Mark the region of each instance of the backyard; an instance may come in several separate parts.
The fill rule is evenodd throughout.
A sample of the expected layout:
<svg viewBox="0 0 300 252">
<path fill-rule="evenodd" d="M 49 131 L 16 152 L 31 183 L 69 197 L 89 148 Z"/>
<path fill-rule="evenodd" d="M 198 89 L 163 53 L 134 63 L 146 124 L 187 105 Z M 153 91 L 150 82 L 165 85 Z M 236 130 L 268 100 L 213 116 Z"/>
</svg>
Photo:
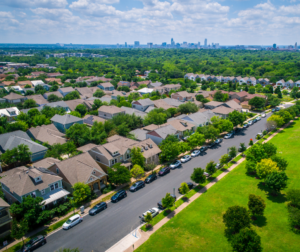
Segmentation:
<svg viewBox="0 0 300 252">
<path fill-rule="evenodd" d="M 299 251 L 299 244 L 300 236 L 295 234 L 290 230 L 285 192 L 283 190 L 281 196 L 274 197 L 269 195 L 266 189 L 259 180 L 252 176 L 246 175 L 245 161 L 224 178 L 186 208 L 173 218 L 150 237 L 151 238 L 136 250 L 139 251 L 232 251 L 231 247 L 224 235 L 224 225 L 222 221 L 222 216 L 229 206 L 238 205 L 247 207 L 248 197 L 249 194 L 259 195 L 264 198 L 266 205 L 264 217 L 260 217 L 253 223 L 253 227 L 261 238 L 263 251 Z M 277 153 L 284 156 L 288 160 L 289 164 L 286 173 L 289 178 L 287 189 L 300 189 L 299 176 L 300 178 L 300 161 L 297 156 L 300 150 L 300 121 L 296 120 L 294 123 L 269 141 L 277 145 Z"/>
</svg>

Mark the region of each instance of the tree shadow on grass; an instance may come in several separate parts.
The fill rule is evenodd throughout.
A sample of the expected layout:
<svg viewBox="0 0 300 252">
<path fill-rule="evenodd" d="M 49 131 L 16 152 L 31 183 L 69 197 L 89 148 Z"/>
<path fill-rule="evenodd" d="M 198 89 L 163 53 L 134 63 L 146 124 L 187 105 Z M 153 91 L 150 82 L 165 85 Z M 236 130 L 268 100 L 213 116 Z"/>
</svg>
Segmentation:
<svg viewBox="0 0 300 252">
<path fill-rule="evenodd" d="M 271 190 L 262 182 L 261 181 L 258 185 L 258 188 L 267 193 L 267 199 L 275 203 L 283 203 L 287 201 L 286 196 L 287 195 L 283 194 L 280 193 L 275 196 L 274 195 L 272 191 L 273 190 Z"/>
<path fill-rule="evenodd" d="M 256 220 L 253 221 L 253 225 L 260 227 L 266 226 L 267 224 L 267 220 L 265 216 L 256 216 Z"/>
</svg>

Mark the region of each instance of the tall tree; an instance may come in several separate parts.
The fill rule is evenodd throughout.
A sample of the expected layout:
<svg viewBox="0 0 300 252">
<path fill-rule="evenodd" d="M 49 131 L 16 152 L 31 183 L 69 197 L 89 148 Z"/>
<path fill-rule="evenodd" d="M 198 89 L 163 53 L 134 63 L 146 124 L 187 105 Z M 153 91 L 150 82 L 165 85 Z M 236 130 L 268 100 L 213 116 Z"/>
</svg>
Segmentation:
<svg viewBox="0 0 300 252">
<path fill-rule="evenodd" d="M 135 147 L 131 149 L 131 161 L 133 165 L 137 165 L 136 164 L 142 167 L 143 168 L 145 168 L 145 158 L 142 153 L 140 148 L 139 147 Z"/>
<path fill-rule="evenodd" d="M 81 182 L 78 182 L 74 184 L 72 188 L 73 188 L 73 194 L 72 192 L 74 199 L 75 203 L 79 203 L 83 202 L 88 199 L 91 195 L 91 190 L 90 186 L 86 184 Z"/>
</svg>

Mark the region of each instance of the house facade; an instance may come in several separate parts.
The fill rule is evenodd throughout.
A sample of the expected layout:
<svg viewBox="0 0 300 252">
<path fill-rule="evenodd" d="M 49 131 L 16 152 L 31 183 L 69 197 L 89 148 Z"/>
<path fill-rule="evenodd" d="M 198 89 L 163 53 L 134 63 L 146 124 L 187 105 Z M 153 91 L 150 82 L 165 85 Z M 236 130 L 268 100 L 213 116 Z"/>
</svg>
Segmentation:
<svg viewBox="0 0 300 252">
<path fill-rule="evenodd" d="M 60 115 L 56 114 L 51 119 L 51 121 L 59 131 L 64 133 L 67 129 L 69 129 L 72 125 L 76 123 L 79 124 L 83 124 L 83 119 L 81 118 L 76 117 L 69 114 L 64 115 Z"/>
<path fill-rule="evenodd" d="M 10 205 L 5 201 L 1 198 L 0 199 L 0 238 L 4 238 L 8 236 L 10 234 L 11 230 L 12 222 L 12 218 L 10 214 Z"/>
<path fill-rule="evenodd" d="M 98 87 L 99 88 L 106 91 L 112 91 L 114 90 L 114 86 L 109 82 L 104 82 L 106 83 L 100 83 L 97 85 Z"/>
<path fill-rule="evenodd" d="M 149 107 L 154 107 L 154 102 L 148 98 L 147 99 L 143 99 L 135 101 L 132 102 L 132 108 L 139 110 L 144 112 Z"/>
<path fill-rule="evenodd" d="M 110 119 L 111 119 L 115 116 L 119 114 L 125 114 L 125 111 L 122 109 L 115 106 L 110 106 L 102 105 L 98 110 L 98 116 L 107 120 Z"/>
</svg>

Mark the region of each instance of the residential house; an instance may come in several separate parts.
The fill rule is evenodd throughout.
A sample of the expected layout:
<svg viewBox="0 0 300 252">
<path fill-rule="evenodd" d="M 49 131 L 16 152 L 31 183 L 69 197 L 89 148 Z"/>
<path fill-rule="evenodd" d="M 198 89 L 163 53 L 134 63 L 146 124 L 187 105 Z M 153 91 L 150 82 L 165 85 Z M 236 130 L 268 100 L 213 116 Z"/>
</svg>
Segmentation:
<svg viewBox="0 0 300 252">
<path fill-rule="evenodd" d="M 88 84 L 86 85 L 91 85 L 91 83 L 96 81 L 96 82 L 100 81 L 107 82 L 111 81 L 113 79 L 102 77 L 93 77 L 83 80 Z"/>
<path fill-rule="evenodd" d="M 142 99 L 135 101 L 132 102 L 132 108 L 139 110 L 144 112 L 147 108 L 151 106 L 152 107 L 154 107 L 154 102 L 148 98 L 146 99 Z"/>
<path fill-rule="evenodd" d="M 153 100 L 154 106 L 156 108 L 164 108 L 162 109 L 166 110 L 170 108 L 175 108 L 175 106 L 169 105 L 164 99 L 161 99 L 157 100 Z M 148 113 L 149 109 L 148 111 L 149 108 L 151 109 L 152 107 L 148 107 L 148 109 L 144 112 Z"/>
<path fill-rule="evenodd" d="M 207 109 L 213 109 L 217 107 L 221 106 L 225 103 L 224 102 L 212 101 L 209 102 L 204 104 L 204 107 Z"/>
<path fill-rule="evenodd" d="M 45 106 L 43 105 L 50 103 L 40 94 L 36 95 L 34 95 L 26 96 L 27 99 L 31 99 L 35 101 L 38 106 Z"/>
<path fill-rule="evenodd" d="M 189 121 L 178 119 L 173 119 L 175 120 L 171 120 L 166 123 L 161 125 L 160 127 L 167 126 L 167 125 L 171 125 L 177 130 L 176 134 L 179 138 L 183 138 L 187 132 L 194 132 L 196 130 L 196 126 L 194 124 L 187 122 Z"/>
<path fill-rule="evenodd" d="M 77 150 L 82 152 L 86 153 L 93 148 L 97 146 L 97 145 L 93 143 L 89 143 L 87 144 L 86 144 L 82 146 L 77 148 Z"/>
<path fill-rule="evenodd" d="M 155 88 L 163 86 L 162 85 L 162 83 L 157 81 L 155 82 L 151 82 L 150 80 L 150 82 L 147 86 L 150 88 Z M 141 83 L 140 81 L 139 83 Z"/>
<path fill-rule="evenodd" d="M 256 81 L 263 86 L 269 85 L 270 84 L 270 80 L 267 78 L 261 78 Z"/>
<path fill-rule="evenodd" d="M 190 93 L 189 93 L 186 91 L 179 91 L 181 92 L 173 93 L 172 93 L 171 97 L 172 99 L 176 99 L 182 102 L 189 101 L 193 101 L 195 96 L 194 94 Z"/>
<path fill-rule="evenodd" d="M 134 108 L 131 108 L 123 106 L 120 108 L 125 111 L 125 114 L 133 115 L 134 114 L 137 116 L 139 116 L 144 119 L 147 114 L 147 113 Z"/>
<path fill-rule="evenodd" d="M 31 81 L 27 80 L 28 81 L 18 81 L 17 85 L 18 84 L 23 90 L 27 84 L 28 85 L 31 87 L 32 87 L 32 85 Z"/>
<path fill-rule="evenodd" d="M 58 163 L 61 161 L 55 158 L 49 157 L 48 157 L 46 158 L 45 158 L 39 161 L 33 163 L 31 166 L 32 167 L 42 168 L 47 169 L 51 166 L 56 163 Z"/>
<path fill-rule="evenodd" d="M 289 81 L 285 82 L 285 86 L 289 88 L 291 88 L 295 85 L 294 84 L 293 80 L 287 80 Z"/>
<path fill-rule="evenodd" d="M 97 163 L 106 171 L 108 167 L 112 167 L 114 164 L 119 163 L 129 168 L 131 168 L 132 165 L 130 161 L 131 157 L 131 149 L 135 147 L 139 147 L 141 149 L 142 153 L 145 158 L 146 163 L 151 162 L 158 163 L 158 156 L 161 151 L 155 143 L 149 139 L 144 140 L 139 142 L 134 140 L 117 135 L 108 138 L 106 144 L 96 146 L 87 152 L 97 161 Z"/>
<path fill-rule="evenodd" d="M 76 100 L 72 100 L 64 101 L 67 105 L 70 110 L 73 111 L 75 110 L 78 105 L 82 104 L 86 106 L 88 110 L 92 108 L 91 107 L 92 105 L 87 102 L 85 101 L 87 100 L 79 99 L 74 99 Z"/>
<path fill-rule="evenodd" d="M 248 101 L 244 101 L 239 104 L 242 106 L 242 109 L 246 109 L 247 110 L 248 109 L 249 111 L 252 107 L 253 106 L 249 105 Z"/>
<path fill-rule="evenodd" d="M 60 101 L 56 102 L 52 102 L 45 105 L 46 106 L 54 108 L 63 108 L 68 114 L 71 111 L 67 103 L 63 101 Z"/>
<path fill-rule="evenodd" d="M 48 73 L 46 74 L 48 78 L 54 78 L 59 77 L 64 75 L 58 72 L 54 72 L 56 73 Z"/>
<path fill-rule="evenodd" d="M 58 131 L 54 124 L 48 124 L 50 125 L 45 125 L 34 127 L 32 127 L 27 130 L 27 134 L 33 139 L 36 141 L 36 140 L 42 143 L 48 143 L 49 145 L 58 144 L 56 143 L 63 144 L 67 142 L 65 135 L 65 134 Z"/>
<path fill-rule="evenodd" d="M 178 134 L 177 130 L 171 125 L 167 125 L 160 127 L 146 133 L 146 138 L 149 139 L 149 138 L 155 143 L 158 145 L 170 135 L 175 135 L 178 137 L 180 137 L 176 134 Z"/>
<path fill-rule="evenodd" d="M 12 92 L 11 93 L 3 97 L 6 101 L 8 103 L 20 103 L 25 101 L 26 97 L 23 96 Z"/>
<path fill-rule="evenodd" d="M 247 84 L 247 82 L 248 78 L 246 76 L 245 78 L 241 78 L 239 81 L 239 83 L 240 85 Z"/>
<path fill-rule="evenodd" d="M 93 94 L 98 90 L 100 89 L 97 87 L 82 87 L 80 88 L 76 87 L 75 90 L 77 90 L 82 97 L 85 98 L 89 98 L 93 97 Z"/>
<path fill-rule="evenodd" d="M 167 84 L 163 86 L 165 90 L 165 93 L 168 93 L 172 90 L 176 91 L 180 89 L 181 87 L 181 85 L 179 84 Z"/>
<path fill-rule="evenodd" d="M 102 102 L 107 102 L 109 104 L 112 99 L 111 96 L 107 95 L 104 96 L 100 97 L 102 98 L 95 97 L 92 97 L 86 100 L 89 101 L 93 101 L 97 99 L 98 99 Z"/>
<path fill-rule="evenodd" d="M 35 142 L 31 140 L 29 136 L 24 132 L 20 130 L 16 130 L 18 131 L 15 131 L 3 134 L 0 135 L 0 153 L 5 153 L 6 150 L 12 150 L 12 149 L 17 147 L 22 144 L 28 146 L 30 152 L 32 153 L 30 158 L 32 162 L 37 161 L 44 158 L 44 156 L 46 153 L 48 149 L 42 145 Z"/>
<path fill-rule="evenodd" d="M 36 81 L 31 81 L 33 89 L 34 88 L 38 87 L 36 86 L 41 86 L 47 91 L 49 91 L 51 87 L 51 86 L 46 84 L 41 80 L 34 80 Z"/>
<path fill-rule="evenodd" d="M 17 202 L 22 203 L 25 198 L 29 196 L 34 197 L 42 197 L 45 208 L 46 207 L 57 204 L 64 201 L 70 193 L 63 188 L 62 182 L 62 178 L 54 173 L 44 168 L 40 168 L 36 167 L 32 168 L 28 168 L 24 166 L 22 166 L 10 170 L 6 172 L 4 177 L 0 179 L 3 191 L 5 196 L 10 203 Z"/>
<path fill-rule="evenodd" d="M 219 106 L 215 108 L 210 111 L 212 112 L 216 115 L 225 119 L 227 118 L 229 113 L 233 112 L 235 109 L 227 107 L 228 106 Z"/>
<path fill-rule="evenodd" d="M 195 81 L 197 77 L 198 79 L 199 77 L 199 75 L 197 74 L 192 73 L 188 73 L 184 75 L 184 78 L 188 78 L 187 79 Z"/>
<path fill-rule="evenodd" d="M 282 79 L 276 82 L 276 86 L 278 86 L 282 88 L 282 87 L 286 86 L 285 83 L 286 82 Z"/>
<path fill-rule="evenodd" d="M 231 81 L 234 83 L 240 83 L 240 80 L 243 78 L 240 76 L 236 77 Z"/>
<path fill-rule="evenodd" d="M 71 87 L 66 87 L 64 88 L 59 88 L 58 90 L 63 96 L 64 97 L 68 94 L 76 90 Z"/>
<path fill-rule="evenodd" d="M 247 84 L 250 85 L 251 85 L 255 86 L 257 81 L 256 82 L 256 78 L 254 77 L 249 77 L 247 80 Z"/>
<path fill-rule="evenodd" d="M 229 97 L 232 99 L 236 99 L 240 101 L 241 102 L 243 102 L 246 98 L 248 95 L 249 94 L 245 91 L 240 91 L 242 92 L 231 92 L 229 93 Z"/>
<path fill-rule="evenodd" d="M 53 94 L 54 95 L 58 96 L 57 97 L 62 99 L 63 97 L 63 95 L 58 91 L 55 91 L 51 92 L 47 92 L 43 94 L 43 97 L 48 100 L 48 97 Z"/>
<path fill-rule="evenodd" d="M 245 97 L 245 101 L 249 101 L 251 99 L 255 97 L 260 97 L 265 99 L 268 98 L 264 95 L 256 94 L 249 94 Z"/>
<path fill-rule="evenodd" d="M 0 85 L 1 88 L 5 87 L 14 86 L 16 84 L 15 81 L 2 81 Z"/>
<path fill-rule="evenodd" d="M 148 131 L 140 128 L 137 128 L 137 129 L 130 131 L 129 134 L 133 135 L 135 139 L 135 140 L 140 141 L 146 140 L 147 139 L 146 135 Z"/>
<path fill-rule="evenodd" d="M 147 87 L 143 88 L 139 90 L 136 91 L 141 95 L 148 94 L 149 94 L 153 92 L 155 90 L 151 88 L 145 88 Z"/>
<path fill-rule="evenodd" d="M 295 86 L 298 87 L 300 87 L 300 80 L 299 80 L 295 82 Z"/>
<path fill-rule="evenodd" d="M 14 86 L 4 87 L 4 89 L 8 92 L 15 91 L 21 93 L 23 96 L 25 94 L 24 90 L 19 86 L 18 85 Z"/>
<path fill-rule="evenodd" d="M 45 79 L 46 83 L 53 82 L 57 82 L 58 85 L 62 85 L 63 84 L 61 80 L 62 79 L 56 78 L 47 78 Z"/>
<path fill-rule="evenodd" d="M 76 123 L 79 124 L 83 124 L 83 120 L 84 119 L 73 116 L 69 114 L 64 115 L 60 115 L 56 114 L 51 119 L 51 121 L 59 131 L 64 133 L 67 129 L 69 129 L 72 125 Z"/>
<path fill-rule="evenodd" d="M 166 98 L 164 99 L 163 100 L 163 101 L 171 106 L 175 107 L 179 107 L 182 103 L 183 104 L 182 102 L 176 99 L 170 98 Z"/>
<path fill-rule="evenodd" d="M 0 238 L 2 239 L 8 237 L 8 235 L 10 235 L 12 224 L 12 218 L 10 214 L 10 206 L 6 201 L 1 198 L 0 199 Z"/>
<path fill-rule="evenodd" d="M 5 117 L 7 118 L 7 122 L 11 122 L 15 121 L 16 118 L 20 113 L 19 109 L 16 107 L 9 107 L 11 108 L 0 109 L 0 117 Z"/>
<path fill-rule="evenodd" d="M 100 117 L 92 115 L 85 115 L 85 117 L 83 117 L 83 123 L 89 126 L 93 126 L 94 122 L 98 122 L 105 123 L 106 120 Z"/>
<path fill-rule="evenodd" d="M 213 116 L 215 116 L 215 115 L 211 110 L 207 110 L 203 112 L 198 112 L 191 114 L 187 115 L 183 114 L 179 116 L 172 118 L 168 119 L 167 122 L 171 121 L 172 120 L 180 119 L 188 122 L 193 124 L 198 127 L 200 126 L 200 127 L 208 124 Z"/>
<path fill-rule="evenodd" d="M 100 83 L 97 85 L 98 87 L 99 88 L 106 91 L 112 91 L 114 90 L 114 86 L 109 82 L 104 82 L 106 83 Z"/>
<path fill-rule="evenodd" d="M 98 110 L 98 116 L 105 119 L 111 119 L 115 116 L 119 114 L 125 114 L 125 111 L 122 109 L 118 107 L 114 106 L 110 106 L 102 105 Z"/>
<path fill-rule="evenodd" d="M 242 106 L 241 106 L 239 101 L 235 99 L 234 100 L 230 100 L 224 103 L 224 106 L 227 107 L 231 108 L 240 112 L 241 112 L 242 108 Z"/>
<path fill-rule="evenodd" d="M 119 82 L 118 82 L 117 86 L 120 87 L 121 87 L 125 86 L 130 87 L 130 82 L 126 81 L 121 81 Z"/>
<path fill-rule="evenodd" d="M 73 187 L 76 183 L 80 182 L 89 185 L 92 191 L 96 192 L 105 187 L 107 183 L 107 175 L 95 161 L 88 153 L 83 153 L 72 157 L 55 164 L 50 167 L 49 166 L 49 170 L 61 177 L 64 188 L 72 193 L 73 191 Z"/>
<path fill-rule="evenodd" d="M 35 78 L 40 76 L 41 75 L 45 74 L 45 72 L 43 71 L 39 71 L 35 72 L 31 72 L 31 76 L 33 76 Z"/>
<path fill-rule="evenodd" d="M 112 99 L 117 100 L 118 100 L 118 96 L 123 97 L 126 99 L 127 99 L 129 94 L 123 91 L 113 90 L 111 96 Z"/>
</svg>

